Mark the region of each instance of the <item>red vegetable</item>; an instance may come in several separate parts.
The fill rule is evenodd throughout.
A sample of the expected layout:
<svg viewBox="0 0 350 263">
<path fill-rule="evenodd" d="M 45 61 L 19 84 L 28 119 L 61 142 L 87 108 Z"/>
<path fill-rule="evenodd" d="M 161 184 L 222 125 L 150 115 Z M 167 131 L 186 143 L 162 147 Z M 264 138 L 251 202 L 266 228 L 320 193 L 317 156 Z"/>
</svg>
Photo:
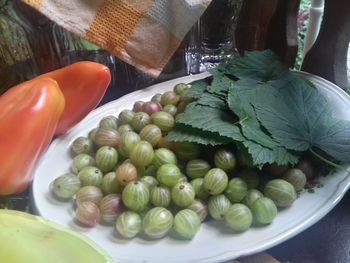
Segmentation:
<svg viewBox="0 0 350 263">
<path fill-rule="evenodd" d="M 57 127 L 55 134 L 58 135 L 62 135 L 80 121 L 92 110 L 96 107 L 103 97 L 111 80 L 111 74 L 109 68 L 99 63 L 85 61 L 81 61 L 60 69 L 41 75 L 31 81 L 41 78 L 53 78 L 58 84 L 65 97 L 66 105 Z"/>
<path fill-rule="evenodd" d="M 22 83 L 10 89 L 0 97 L 0 195 L 7 195 L 24 191 L 32 181 L 33 177 L 33 171 L 41 153 L 45 150 L 52 139 L 61 115 L 64 109 L 65 101 L 63 94 L 58 85 L 54 80 L 46 78 L 41 78 Z"/>
</svg>

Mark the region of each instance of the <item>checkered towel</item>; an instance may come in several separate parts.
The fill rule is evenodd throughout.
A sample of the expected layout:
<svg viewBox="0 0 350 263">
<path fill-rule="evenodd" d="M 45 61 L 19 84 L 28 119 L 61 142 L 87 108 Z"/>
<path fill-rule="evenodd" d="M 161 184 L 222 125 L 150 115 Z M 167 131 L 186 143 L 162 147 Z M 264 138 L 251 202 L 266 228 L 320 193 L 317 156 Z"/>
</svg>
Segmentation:
<svg viewBox="0 0 350 263">
<path fill-rule="evenodd" d="M 66 29 L 112 53 L 122 60 L 153 76 L 158 76 L 187 33 L 212 0 L 22 0 L 42 13 Z"/>
</svg>

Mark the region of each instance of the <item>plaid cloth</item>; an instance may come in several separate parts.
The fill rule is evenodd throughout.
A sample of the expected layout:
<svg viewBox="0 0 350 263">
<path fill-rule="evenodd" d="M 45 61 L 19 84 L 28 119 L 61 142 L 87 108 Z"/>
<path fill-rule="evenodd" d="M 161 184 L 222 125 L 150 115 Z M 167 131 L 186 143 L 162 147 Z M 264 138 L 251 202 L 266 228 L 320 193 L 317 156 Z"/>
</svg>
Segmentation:
<svg viewBox="0 0 350 263">
<path fill-rule="evenodd" d="M 38 10 L 52 20 L 66 29 L 112 53 L 122 60 L 155 77 L 159 75 L 164 67 L 178 47 L 185 36 L 192 26 L 199 18 L 211 1 L 212 0 L 21 0 Z"/>
</svg>

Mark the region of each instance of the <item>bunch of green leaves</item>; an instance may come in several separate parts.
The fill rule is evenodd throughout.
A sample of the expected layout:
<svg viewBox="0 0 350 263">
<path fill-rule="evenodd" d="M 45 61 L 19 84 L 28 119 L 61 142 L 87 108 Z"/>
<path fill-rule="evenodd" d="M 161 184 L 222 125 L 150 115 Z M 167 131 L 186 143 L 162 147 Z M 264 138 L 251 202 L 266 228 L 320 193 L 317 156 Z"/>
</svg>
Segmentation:
<svg viewBox="0 0 350 263">
<path fill-rule="evenodd" d="M 212 76 L 211 81 L 207 79 L 193 82 L 188 94 L 196 99 L 187 106 L 185 112 L 177 118 L 175 129 L 167 135 L 167 140 L 192 142 L 209 145 L 234 144 L 239 147 L 244 147 L 251 156 L 254 164 L 260 168 L 267 163 L 275 163 L 279 165 L 294 165 L 305 151 L 310 151 L 328 163 L 339 162 L 350 162 L 350 122 L 334 118 L 332 111 L 326 100 L 318 91 L 312 83 L 290 71 L 283 65 L 271 50 L 248 52 L 244 57 L 238 58 L 221 65 L 211 72 Z"/>
</svg>

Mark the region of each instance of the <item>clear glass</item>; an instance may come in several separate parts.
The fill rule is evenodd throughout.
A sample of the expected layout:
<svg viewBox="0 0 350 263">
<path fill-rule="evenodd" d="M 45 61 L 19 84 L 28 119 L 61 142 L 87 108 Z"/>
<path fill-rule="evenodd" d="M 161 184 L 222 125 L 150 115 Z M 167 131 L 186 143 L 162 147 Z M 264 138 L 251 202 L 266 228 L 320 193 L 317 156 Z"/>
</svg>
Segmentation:
<svg viewBox="0 0 350 263">
<path fill-rule="evenodd" d="M 232 57 L 238 56 L 238 53 L 235 47 L 235 41 L 234 34 L 242 3 L 243 0 L 213 0 L 207 9 L 200 18 L 198 22 L 193 27 L 186 38 L 188 44 L 186 48 L 186 53 L 185 57 L 187 66 L 187 74 L 194 74 L 202 72 L 214 67 Z"/>
</svg>

